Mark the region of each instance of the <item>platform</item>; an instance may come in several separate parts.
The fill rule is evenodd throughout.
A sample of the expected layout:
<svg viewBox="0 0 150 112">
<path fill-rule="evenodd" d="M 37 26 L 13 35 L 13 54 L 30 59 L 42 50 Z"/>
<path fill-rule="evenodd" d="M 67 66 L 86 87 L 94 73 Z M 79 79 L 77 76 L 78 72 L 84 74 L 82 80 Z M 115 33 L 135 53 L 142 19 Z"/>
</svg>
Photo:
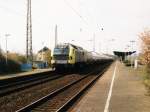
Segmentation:
<svg viewBox="0 0 150 112">
<path fill-rule="evenodd" d="M 146 91 L 144 86 L 142 83 L 142 77 L 137 71 L 132 68 L 128 67 L 125 67 L 124 64 L 123 64 L 118 61 L 111 65 L 107 72 L 104 73 L 104 74 L 95 84 L 83 97 L 75 106 L 70 112 L 150 112 L 150 96 L 147 96 L 145 95 Z"/>
<path fill-rule="evenodd" d="M 52 71 L 52 69 L 50 68 L 46 69 L 38 69 L 26 72 L 19 73 L 13 74 L 0 74 L 0 80 L 8 79 L 11 78 L 25 76 L 30 75 L 38 73 L 49 72 L 47 71 Z"/>
</svg>

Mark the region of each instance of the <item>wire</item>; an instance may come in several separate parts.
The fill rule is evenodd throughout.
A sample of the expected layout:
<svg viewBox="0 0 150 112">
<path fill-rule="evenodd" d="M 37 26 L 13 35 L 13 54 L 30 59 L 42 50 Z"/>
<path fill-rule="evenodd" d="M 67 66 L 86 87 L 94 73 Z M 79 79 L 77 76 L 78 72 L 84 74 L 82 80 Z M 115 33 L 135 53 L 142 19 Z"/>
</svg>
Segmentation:
<svg viewBox="0 0 150 112">
<path fill-rule="evenodd" d="M 88 7 L 84 5 L 81 6 L 84 7 L 84 8 L 87 12 L 89 15 L 89 16 L 95 25 L 96 29 L 98 28 L 99 30 L 103 31 L 104 30 L 102 26 L 99 26 L 99 25 L 95 17 L 95 15 L 94 17 L 89 8 L 89 7 Z M 78 0 L 79 4 L 81 4 L 80 1 L 81 0 Z M 87 3 L 87 0 L 86 1 Z M 92 7 L 90 7 L 90 8 L 91 8 Z"/>
<path fill-rule="evenodd" d="M 74 9 L 76 8 L 74 8 L 69 4 L 67 0 L 64 0 L 65 4 L 71 8 L 80 18 L 83 22 L 84 20 L 84 24 L 85 22 L 88 26 L 88 23 L 80 14 L 77 10 Z"/>
</svg>

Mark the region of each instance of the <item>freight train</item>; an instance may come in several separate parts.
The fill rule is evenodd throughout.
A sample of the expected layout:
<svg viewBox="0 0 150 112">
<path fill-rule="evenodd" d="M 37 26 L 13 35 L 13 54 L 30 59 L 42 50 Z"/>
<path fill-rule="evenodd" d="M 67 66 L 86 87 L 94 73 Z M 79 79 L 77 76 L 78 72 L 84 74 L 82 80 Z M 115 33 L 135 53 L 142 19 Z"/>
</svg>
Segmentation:
<svg viewBox="0 0 150 112">
<path fill-rule="evenodd" d="M 81 47 L 68 43 L 62 43 L 64 44 L 59 44 L 56 46 L 51 54 L 51 61 L 52 67 L 56 69 L 73 68 L 78 68 L 88 65 L 90 65 L 98 63 L 103 63 L 108 61 L 112 61 L 113 59 L 114 58 L 105 55 L 101 55 L 97 53 L 93 52 L 90 52 L 86 50 Z"/>
</svg>

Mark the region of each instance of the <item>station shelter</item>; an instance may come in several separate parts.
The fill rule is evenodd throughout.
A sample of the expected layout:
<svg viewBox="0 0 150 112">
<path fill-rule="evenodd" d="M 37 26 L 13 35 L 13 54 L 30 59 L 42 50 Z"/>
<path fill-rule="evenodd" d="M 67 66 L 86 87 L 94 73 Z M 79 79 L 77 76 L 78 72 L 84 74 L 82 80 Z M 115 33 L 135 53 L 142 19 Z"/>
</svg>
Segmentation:
<svg viewBox="0 0 150 112">
<path fill-rule="evenodd" d="M 123 52 L 119 51 L 114 51 L 114 55 L 115 55 L 122 61 L 124 61 L 126 57 L 133 54 L 134 53 L 136 53 L 136 51 Z"/>
</svg>

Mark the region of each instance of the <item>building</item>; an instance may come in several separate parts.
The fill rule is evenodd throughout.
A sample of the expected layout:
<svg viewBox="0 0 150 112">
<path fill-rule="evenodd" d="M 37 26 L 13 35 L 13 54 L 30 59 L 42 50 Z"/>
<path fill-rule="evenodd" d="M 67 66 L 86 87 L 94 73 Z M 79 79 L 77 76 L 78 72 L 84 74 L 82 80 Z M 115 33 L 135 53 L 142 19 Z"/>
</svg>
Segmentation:
<svg viewBox="0 0 150 112">
<path fill-rule="evenodd" d="M 36 56 L 36 61 L 33 62 L 37 63 L 41 65 L 41 63 L 46 64 L 46 66 L 50 66 L 51 64 L 51 50 L 47 47 L 45 47 L 39 51 L 38 52 Z M 42 66 L 42 68 L 43 68 L 43 67 Z"/>
</svg>

